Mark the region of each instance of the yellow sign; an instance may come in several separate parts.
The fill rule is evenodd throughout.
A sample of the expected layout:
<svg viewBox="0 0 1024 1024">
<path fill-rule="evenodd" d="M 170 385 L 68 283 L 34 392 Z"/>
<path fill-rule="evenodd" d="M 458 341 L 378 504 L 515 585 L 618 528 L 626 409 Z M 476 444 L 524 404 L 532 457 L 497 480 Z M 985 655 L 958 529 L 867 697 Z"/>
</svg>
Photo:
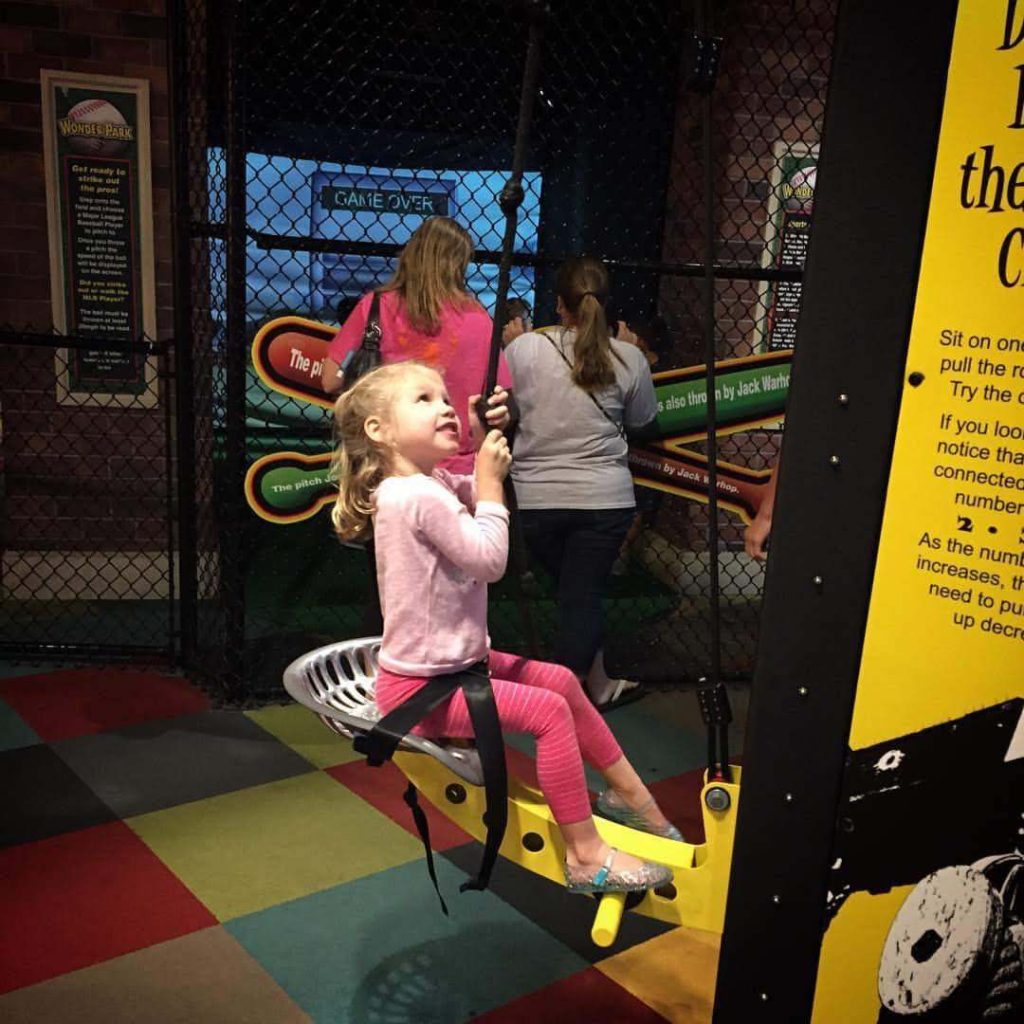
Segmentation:
<svg viewBox="0 0 1024 1024">
<path fill-rule="evenodd" d="M 1024 34 L 1024 26 L 1007 24 L 1007 0 L 964 0 L 958 14 L 906 370 L 909 385 L 904 388 L 850 741 L 854 748 L 941 722 L 1023 692 L 1024 684 L 1024 243 L 1024 124 L 1018 126 L 1024 44 L 1015 50 L 1005 45 Z"/>
<path fill-rule="evenodd" d="M 1024 694 L 1024 54 L 1024 4 L 1012 0 L 961 0 L 957 17 L 896 438 L 850 736 L 853 762 L 859 756 L 881 780 L 887 770 L 898 776 L 902 759 L 927 728 L 933 753 L 950 739 L 949 723 L 970 718 L 971 727 L 1005 739 L 998 763 L 1024 756 L 1014 745 L 1013 715 L 997 722 L 976 715 Z M 826 931 L 816 993 L 814 1024 L 874 1022 L 887 998 L 927 1008 L 955 995 L 956 971 L 948 964 L 929 990 L 928 965 L 957 922 L 930 929 L 923 924 L 932 898 L 952 907 L 963 893 L 987 890 L 981 858 L 1005 852 L 988 848 L 974 852 L 963 867 L 928 867 L 929 888 L 916 877 L 915 905 L 896 915 L 910 888 L 850 892 Z M 921 945 L 913 947 L 914 962 L 902 975 L 918 921 Z M 878 746 L 878 762 L 863 758 L 866 749 Z M 928 774 L 914 777 L 913 785 L 928 785 Z M 899 929 L 911 937 L 901 948 Z M 903 778 L 904 796 L 913 787 Z"/>
</svg>

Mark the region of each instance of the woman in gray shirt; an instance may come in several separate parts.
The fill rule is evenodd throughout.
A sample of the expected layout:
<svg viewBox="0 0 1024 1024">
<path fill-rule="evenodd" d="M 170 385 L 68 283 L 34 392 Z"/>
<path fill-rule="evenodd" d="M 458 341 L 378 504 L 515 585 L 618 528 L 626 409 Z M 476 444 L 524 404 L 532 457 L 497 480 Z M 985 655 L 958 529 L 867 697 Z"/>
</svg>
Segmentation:
<svg viewBox="0 0 1024 1024">
<path fill-rule="evenodd" d="M 610 337 L 604 309 L 609 287 L 608 271 L 599 260 L 580 256 L 563 265 L 557 276 L 557 308 L 563 327 L 519 335 L 505 350 L 521 415 L 512 471 L 525 538 L 535 558 L 551 573 L 557 583 L 559 620 L 555 659 L 577 673 L 597 707 L 606 711 L 642 694 L 638 684 L 608 677 L 602 660 L 603 602 L 612 567 L 635 512 L 634 490 L 627 462 L 627 435 L 649 429 L 658 412 L 648 361 L 637 347 Z"/>
</svg>

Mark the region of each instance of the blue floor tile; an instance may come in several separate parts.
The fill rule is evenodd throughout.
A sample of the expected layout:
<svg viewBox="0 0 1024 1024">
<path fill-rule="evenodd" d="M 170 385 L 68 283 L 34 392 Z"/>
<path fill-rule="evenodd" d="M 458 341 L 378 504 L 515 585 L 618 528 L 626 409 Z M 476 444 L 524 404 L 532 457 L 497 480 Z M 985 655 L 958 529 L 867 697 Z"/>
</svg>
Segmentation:
<svg viewBox="0 0 1024 1024">
<path fill-rule="evenodd" d="M 326 1024 L 457 1024 L 585 968 L 588 963 L 490 892 L 459 894 L 458 887 L 467 876 L 441 857 L 437 862 L 439 879 L 452 916 L 443 917 L 422 862 L 408 864 L 230 922 L 225 927 L 316 1023 Z"/>
<path fill-rule="evenodd" d="M 608 713 L 605 718 L 625 754 L 645 782 L 651 783 L 680 774 L 705 765 L 707 754 L 707 740 L 705 731 L 691 729 L 658 713 L 658 707 L 652 707 L 648 713 L 642 700 Z M 532 737 L 521 735 L 508 736 L 508 744 L 535 758 L 535 745 Z M 602 778 L 596 770 L 586 767 L 587 785 L 597 792 L 605 787 Z M 681 694 L 680 698 L 696 699 L 689 694 Z"/>
<path fill-rule="evenodd" d="M 30 746 L 40 742 L 39 737 L 10 706 L 0 700 L 0 751 Z"/>
<path fill-rule="evenodd" d="M 59 671 L 73 666 L 62 663 L 15 661 L 0 661 L 0 679 L 7 678 L 13 678 L 25 675 L 36 675 Z"/>
</svg>

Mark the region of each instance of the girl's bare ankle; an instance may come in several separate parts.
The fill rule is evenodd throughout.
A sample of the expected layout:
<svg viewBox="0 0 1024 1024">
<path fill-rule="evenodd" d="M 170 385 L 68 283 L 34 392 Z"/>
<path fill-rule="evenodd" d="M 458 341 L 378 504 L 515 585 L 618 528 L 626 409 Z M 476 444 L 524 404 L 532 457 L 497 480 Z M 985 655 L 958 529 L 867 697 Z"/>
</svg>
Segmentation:
<svg viewBox="0 0 1024 1024">
<path fill-rule="evenodd" d="M 596 843 L 578 844 L 566 848 L 566 862 L 573 867 L 598 865 L 602 864 L 608 853 L 609 849 L 606 843 L 600 841 Z"/>
<path fill-rule="evenodd" d="M 612 803 L 623 806 L 635 811 L 640 811 L 653 804 L 653 798 L 646 786 L 641 786 L 628 790 L 612 787 Z"/>
</svg>

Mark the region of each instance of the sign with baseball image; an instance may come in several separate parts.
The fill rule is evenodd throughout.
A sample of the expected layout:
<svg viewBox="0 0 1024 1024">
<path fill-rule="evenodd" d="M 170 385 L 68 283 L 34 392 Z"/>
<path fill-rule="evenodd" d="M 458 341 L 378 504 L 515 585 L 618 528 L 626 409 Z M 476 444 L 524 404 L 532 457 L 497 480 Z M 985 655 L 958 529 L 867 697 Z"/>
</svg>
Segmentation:
<svg viewBox="0 0 1024 1024">
<path fill-rule="evenodd" d="M 97 348 L 70 348 L 59 350 L 56 357 L 57 397 L 60 404 L 153 406 L 157 401 L 155 359 L 130 346 L 142 338 L 155 339 L 155 302 L 149 128 L 148 81 L 42 70 L 42 85 L 53 320 L 56 331 L 98 340 Z"/>
</svg>

